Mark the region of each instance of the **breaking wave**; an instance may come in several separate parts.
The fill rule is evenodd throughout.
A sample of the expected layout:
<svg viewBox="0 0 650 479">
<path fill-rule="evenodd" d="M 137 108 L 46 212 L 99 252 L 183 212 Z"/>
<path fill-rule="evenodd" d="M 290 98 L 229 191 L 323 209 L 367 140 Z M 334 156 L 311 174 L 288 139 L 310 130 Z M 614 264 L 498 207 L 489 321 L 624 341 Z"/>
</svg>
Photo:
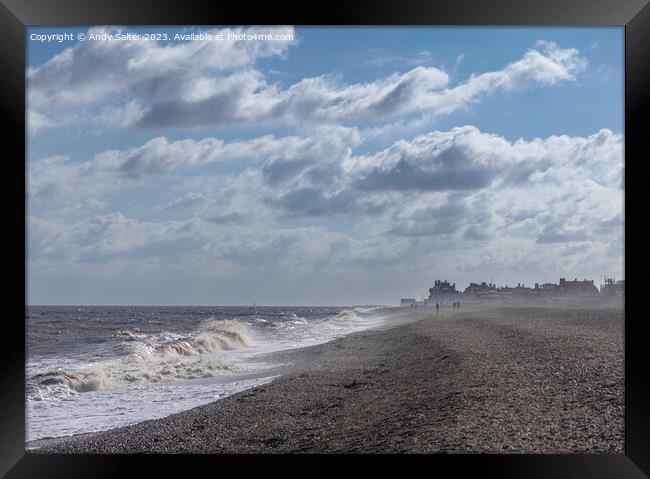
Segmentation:
<svg viewBox="0 0 650 479">
<path fill-rule="evenodd" d="M 315 329 L 329 336 L 333 334 L 337 335 L 352 328 L 355 329 L 361 322 L 361 318 L 354 309 L 346 309 L 333 316 L 328 317 L 323 321 L 316 325 Z"/>
<path fill-rule="evenodd" d="M 52 390 L 65 389 L 81 393 L 100 390 L 142 381 L 157 382 L 174 379 L 190 379 L 210 377 L 224 371 L 234 371 L 238 369 L 236 365 L 210 354 L 217 352 L 250 346 L 253 342 L 245 324 L 235 320 L 210 320 L 192 334 L 185 336 L 166 332 L 150 336 L 127 330 L 118 332 L 117 336 L 123 339 L 115 358 L 103 362 L 91 371 L 85 372 L 74 372 L 58 369 L 36 375 L 31 378 L 37 388 Z"/>
<path fill-rule="evenodd" d="M 331 321 L 344 322 L 342 321 L 348 322 L 353 321 L 351 322 L 357 321 L 361 319 L 357 313 L 356 309 L 346 309 L 335 315 L 327 319 Z"/>
<path fill-rule="evenodd" d="M 120 331 L 115 335 L 125 340 L 136 340 L 146 338 L 146 335 L 137 333 L 129 330 L 122 330 L 124 331 Z"/>
<path fill-rule="evenodd" d="M 203 331 L 193 340 L 201 353 L 212 352 L 218 350 L 224 350 L 250 346 L 252 342 L 249 331 L 247 326 L 240 322 L 235 320 L 231 321 L 218 321 L 212 320 L 203 327 Z"/>
<path fill-rule="evenodd" d="M 217 358 L 200 358 L 192 361 L 180 360 L 181 359 L 163 361 L 156 363 L 150 363 L 145 366 L 127 368 L 122 373 L 122 380 L 128 382 L 137 382 L 141 381 L 154 382 L 159 382 L 172 379 L 191 379 L 211 377 L 220 372 L 227 371 L 234 371 L 238 369 L 234 364 Z"/>
<path fill-rule="evenodd" d="M 155 356 L 167 357 L 172 356 L 189 356 L 212 353 L 218 351 L 235 349 L 249 346 L 253 344 L 248 327 L 244 324 L 235 320 L 210 320 L 192 335 L 184 336 L 175 335 L 171 333 L 162 333 L 158 337 L 145 341 L 131 342 L 121 345 L 134 356 L 144 360 L 148 357 Z M 132 337 L 128 337 L 129 342 Z"/>
<path fill-rule="evenodd" d="M 386 306 L 371 306 L 363 307 L 359 306 L 354 308 L 354 311 L 362 314 L 367 313 L 369 313 L 382 310 L 386 308 Z"/>
<path fill-rule="evenodd" d="M 85 392 L 94 391 L 111 387 L 111 381 L 102 371 L 93 371 L 86 373 L 73 373 L 62 370 L 55 370 L 33 376 L 38 384 L 44 386 L 63 386 L 78 392 Z"/>
</svg>

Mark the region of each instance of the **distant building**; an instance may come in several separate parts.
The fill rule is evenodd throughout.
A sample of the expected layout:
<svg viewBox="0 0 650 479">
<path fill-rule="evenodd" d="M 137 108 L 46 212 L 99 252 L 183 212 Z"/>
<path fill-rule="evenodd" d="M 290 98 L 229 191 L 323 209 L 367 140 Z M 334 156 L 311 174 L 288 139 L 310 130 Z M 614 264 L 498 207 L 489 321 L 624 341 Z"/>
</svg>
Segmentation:
<svg viewBox="0 0 650 479">
<path fill-rule="evenodd" d="M 400 305 L 403 306 L 411 306 L 415 305 L 416 301 L 415 299 L 407 298 L 402 298 L 400 302 Z"/>
<path fill-rule="evenodd" d="M 434 286 L 431 288 L 429 288 L 429 295 L 428 302 L 433 302 L 449 300 L 453 300 L 458 297 L 460 293 L 456 290 L 455 283 L 451 284 L 447 281 L 435 280 Z"/>
<path fill-rule="evenodd" d="M 499 289 L 499 290 L 503 296 L 512 298 L 513 300 L 517 300 L 526 301 L 533 298 L 536 294 L 536 292 L 533 288 L 527 287 L 524 284 L 518 283 L 516 287 L 510 287 L 506 286 Z"/>
<path fill-rule="evenodd" d="M 503 291 L 495 286 L 497 285 L 490 283 L 483 282 L 481 283 L 471 283 L 462 293 L 463 297 L 467 299 L 488 300 L 497 300 L 509 298 L 511 294 L 509 291 Z"/>
<path fill-rule="evenodd" d="M 577 278 L 572 281 L 566 281 L 565 278 L 560 278 L 560 282 L 557 291 L 561 296 L 599 296 L 599 290 L 595 285 L 593 280 L 578 280 Z"/>
<path fill-rule="evenodd" d="M 539 283 L 535 283 L 534 288 L 534 298 L 542 300 L 547 301 L 551 300 L 558 295 L 559 285 L 552 283 L 544 283 L 540 285 Z"/>
<path fill-rule="evenodd" d="M 469 286 L 463 291 L 462 296 L 467 297 L 475 296 L 481 292 L 489 291 L 490 289 L 489 285 L 485 282 L 479 283 L 481 284 L 471 282 Z"/>
<path fill-rule="evenodd" d="M 556 302 L 565 303 L 577 298 L 591 302 L 596 298 L 624 298 L 625 280 L 616 281 L 611 278 L 605 278 L 604 283 L 599 289 L 592 280 L 585 279 L 568 281 L 564 278 L 560 278 L 559 284 L 551 283 L 535 283 L 533 287 L 527 287 L 522 282 L 512 287 L 507 285 L 500 287 L 492 283 L 470 283 L 462 293 L 456 289 L 456 285 L 446 281 L 436 280 L 434 286 L 429 289 L 429 298 L 421 301 L 428 304 L 459 300 L 461 297 L 470 301 L 486 301 L 524 303 L 530 304 Z M 415 299 L 401 299 L 401 305 L 418 305 Z"/>
<path fill-rule="evenodd" d="M 604 283 L 601 287 L 601 295 L 609 297 L 624 297 L 624 290 L 625 284 L 624 280 L 620 280 L 616 281 L 612 278 L 605 278 Z"/>
<path fill-rule="evenodd" d="M 558 290 L 559 286 L 557 284 L 551 283 L 544 283 L 540 285 L 539 283 L 535 283 L 535 285 L 534 289 L 539 292 L 550 293 L 554 293 Z"/>
</svg>

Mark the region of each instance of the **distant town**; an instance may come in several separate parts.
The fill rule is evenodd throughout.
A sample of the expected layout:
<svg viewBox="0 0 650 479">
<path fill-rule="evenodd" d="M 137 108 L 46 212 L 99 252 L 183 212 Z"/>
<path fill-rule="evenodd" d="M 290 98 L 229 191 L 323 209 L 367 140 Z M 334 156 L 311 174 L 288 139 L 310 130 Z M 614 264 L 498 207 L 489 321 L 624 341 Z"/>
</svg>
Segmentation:
<svg viewBox="0 0 650 479">
<path fill-rule="evenodd" d="M 400 306 L 410 306 L 453 303 L 463 301 L 471 303 L 482 302 L 544 303 L 557 302 L 561 303 L 574 302 L 590 302 L 615 301 L 624 299 L 624 280 L 616 280 L 612 278 L 604 278 L 599 288 L 593 280 L 583 279 L 566 280 L 565 278 L 560 278 L 558 283 L 536 283 L 531 287 L 518 282 L 516 286 L 498 286 L 492 283 L 483 282 L 479 283 L 470 283 L 462 292 L 456 289 L 456 284 L 441 280 L 436 280 L 433 287 L 429 288 L 429 296 L 418 300 L 414 298 L 401 298 Z"/>
</svg>

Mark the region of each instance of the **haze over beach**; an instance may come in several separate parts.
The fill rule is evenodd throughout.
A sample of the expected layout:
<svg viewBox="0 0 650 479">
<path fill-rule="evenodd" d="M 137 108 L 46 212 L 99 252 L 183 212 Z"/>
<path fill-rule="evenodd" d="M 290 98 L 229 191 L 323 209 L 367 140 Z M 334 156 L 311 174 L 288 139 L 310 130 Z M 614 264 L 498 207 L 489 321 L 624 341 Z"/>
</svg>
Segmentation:
<svg viewBox="0 0 650 479">
<path fill-rule="evenodd" d="M 28 447 L 39 452 L 370 452 L 621 452 L 623 435 L 623 132 L 623 28 L 310 28 L 286 27 L 155 27 L 29 28 L 27 83 L 28 151 L 27 165 L 28 279 L 26 386 Z M 184 440 L 170 440 L 169 429 L 183 431 Z M 216 430 L 230 430 L 217 442 L 211 439 Z"/>
</svg>

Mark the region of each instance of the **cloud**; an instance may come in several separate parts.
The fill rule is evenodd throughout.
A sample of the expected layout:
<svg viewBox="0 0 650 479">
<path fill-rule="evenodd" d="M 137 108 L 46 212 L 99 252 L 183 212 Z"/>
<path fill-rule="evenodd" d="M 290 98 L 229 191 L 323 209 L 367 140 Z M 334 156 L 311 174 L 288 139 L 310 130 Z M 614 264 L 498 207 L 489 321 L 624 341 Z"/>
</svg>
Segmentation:
<svg viewBox="0 0 650 479">
<path fill-rule="evenodd" d="M 206 200 L 205 196 L 200 193 L 191 192 L 187 192 L 180 198 L 173 200 L 163 207 L 163 209 L 172 210 L 182 210 L 189 209 L 202 203 Z"/>
<path fill-rule="evenodd" d="M 275 42 L 82 42 L 27 72 L 29 134 L 66 125 L 93 130 L 112 127 L 100 144 L 134 129 L 116 147 L 82 156 L 86 148 L 68 154 L 28 159 L 29 269 L 45 296 L 63 302 L 60 285 L 79 285 L 79 292 L 94 287 L 100 302 L 119 283 L 125 297 L 139 303 L 162 297 L 151 292 L 164 285 L 171 301 L 246 301 L 267 291 L 271 302 L 291 291 L 311 291 L 311 303 L 322 301 L 322 291 L 336 291 L 356 302 L 363 287 L 375 299 L 393 300 L 438 277 L 474 282 L 487 272 L 529 281 L 526 275 L 576 275 L 620 271 L 623 239 L 623 135 L 604 129 L 585 136 L 560 135 L 513 140 L 468 125 L 434 131 L 428 126 L 440 116 L 466 110 L 494 93 L 578 83 L 588 63 L 579 50 L 541 41 L 496 69 L 458 78 L 465 56 L 459 55 L 449 69 L 434 65 L 430 52 L 400 57 L 383 52 L 371 61 L 376 67 L 396 66 L 390 75 L 371 68 L 363 82 L 328 74 L 296 79 L 280 69 L 298 39 Z M 271 28 L 212 29 L 211 32 L 267 32 Z M 119 28 L 92 28 L 93 33 L 125 32 Z M 290 26 L 272 31 L 295 34 Z M 180 128 L 196 129 L 183 138 Z M 172 129 L 148 134 L 146 128 Z"/>
<path fill-rule="evenodd" d="M 436 116 L 455 112 L 497 91 L 527 86 L 550 86 L 572 81 L 586 68 L 586 61 L 575 48 L 562 48 L 551 42 L 539 42 L 520 59 L 497 71 L 478 74 L 452 87 L 448 73 L 438 68 L 420 65 L 408 71 L 362 83 L 345 84 L 331 76 L 305 78 L 285 88 L 270 82 L 256 66 L 258 59 L 285 56 L 292 42 L 190 42 L 172 45 L 155 42 L 99 42 L 87 41 L 65 50 L 43 65 L 28 72 L 29 109 L 34 112 L 34 131 L 56 125 L 42 119 L 56 115 L 60 124 L 88 120 L 116 126 L 163 127 L 193 127 L 211 125 L 299 125 L 305 122 L 322 123 L 362 121 L 373 122 L 415 112 Z M 283 28 L 284 33 L 294 33 L 292 28 Z"/>
<path fill-rule="evenodd" d="M 57 265 L 88 264 L 137 264 L 141 271 L 174 271 L 174 275 L 198 277 L 225 274 L 257 274 L 265 278 L 284 273 L 308 275 L 317 270 L 326 275 L 350 270 L 380 271 L 387 266 L 425 279 L 432 268 L 475 280 L 478 270 L 523 274 L 527 271 L 566 272 L 588 260 L 593 267 L 616 271 L 613 253 L 622 244 L 623 196 L 619 177 L 623 154 L 622 135 L 606 130 L 584 137 L 556 136 L 540 139 L 511 141 L 469 125 L 445 131 L 435 131 L 397 142 L 387 148 L 362 154 L 356 152 L 363 139 L 359 130 L 342 127 L 321 127 L 286 137 L 268 135 L 245 140 L 226 141 L 216 138 L 171 141 L 161 137 L 134 147 L 100 153 L 85 162 L 76 162 L 67 157 L 53 157 L 34 162 L 29 169 L 29 260 L 41 271 L 54 271 Z M 147 187 L 154 196 L 157 214 L 144 210 L 127 214 L 118 207 L 124 197 Z M 205 166 L 244 160 L 246 167 L 225 172 Z M 103 211 L 71 213 L 78 204 L 93 204 Z M 405 176 L 403 164 L 411 170 Z"/>
<path fill-rule="evenodd" d="M 140 259 L 169 263 L 181 260 L 193 263 L 197 255 L 208 262 L 220 261 L 229 263 L 236 268 L 246 267 L 261 270 L 283 270 L 288 268 L 308 271 L 316 267 L 343 268 L 353 265 L 384 265 L 398 260 L 408 245 L 398 238 L 389 243 L 370 238 L 355 239 L 343 233 L 332 232 L 317 227 L 275 228 L 260 236 L 257 227 L 198 220 L 152 222 L 138 220 L 118 213 L 97 215 L 72 224 L 30 217 L 30 254 L 49 264 L 84 262 L 110 262 L 118 260 Z"/>
<path fill-rule="evenodd" d="M 175 125 L 222 124 L 230 122 L 269 121 L 296 124 L 303 121 L 324 122 L 390 118 L 413 112 L 427 112 L 435 115 L 451 113 L 479 100 L 481 96 L 503 89 L 507 90 L 528 84 L 545 86 L 575 80 L 575 75 L 586 68 L 586 61 L 576 49 L 563 49 L 554 44 L 542 42 L 525 54 L 523 58 L 506 66 L 503 70 L 476 75 L 454 87 L 449 87 L 449 75 L 439 68 L 419 66 L 404 73 L 397 73 L 371 82 L 345 85 L 328 76 L 303 79 L 283 91 L 272 85 L 267 87 L 260 78 L 236 82 L 237 86 L 199 101 L 189 102 L 181 100 L 165 102 L 164 111 L 158 112 L 155 106 L 143 122 L 157 124 L 160 116 L 166 119 L 176 119 Z"/>
<path fill-rule="evenodd" d="M 317 186 L 310 186 L 288 191 L 280 195 L 274 203 L 280 207 L 290 215 L 309 217 L 327 217 L 344 216 L 375 215 L 385 210 L 388 205 L 388 200 L 364 198 L 350 190 L 334 191 L 328 191 Z"/>
<path fill-rule="evenodd" d="M 445 132 L 437 131 L 419 136 L 408 142 L 401 140 L 389 148 L 373 155 L 349 158 L 347 168 L 356 188 L 367 191 L 384 191 L 388 190 L 417 191 L 479 190 L 497 182 L 514 185 L 531 182 L 561 181 L 563 173 L 572 178 L 576 177 L 575 167 L 585 166 L 586 177 L 616 186 L 622 160 L 622 137 L 608 130 L 603 130 L 586 138 L 562 136 L 553 136 L 546 139 L 521 140 L 510 142 L 500 136 L 484 133 L 472 126 L 463 126 Z"/>
<path fill-rule="evenodd" d="M 402 158 L 389 168 L 385 169 L 377 168 L 372 170 L 356 184 L 362 190 L 382 191 L 387 190 L 426 190 L 437 191 L 475 189 L 486 187 L 490 182 L 493 173 L 488 169 L 480 167 L 474 168 L 457 168 L 453 170 L 433 169 L 418 166 L 404 158 Z"/>
<path fill-rule="evenodd" d="M 461 54 L 457 56 L 457 57 L 454 64 L 453 71 L 457 71 L 463 63 L 464 61 L 465 55 L 463 54 Z"/>
<path fill-rule="evenodd" d="M 292 215 L 310 217 L 380 215 L 404 204 L 417 204 L 420 198 L 454 193 L 467 196 L 484 192 L 550 188 L 556 185 L 559 191 L 570 182 L 576 183 L 573 192 L 585 196 L 595 190 L 620 192 L 623 153 L 622 136 L 605 129 L 587 137 L 553 136 L 543 139 L 509 141 L 497 135 L 484 133 L 471 125 L 420 135 L 409 141 L 399 140 L 386 149 L 363 155 L 355 155 L 353 150 L 363 142 L 358 130 L 342 127 L 320 127 L 302 136 L 275 137 L 271 135 L 228 142 L 215 138 L 170 141 L 164 137 L 157 137 L 141 145 L 121 150 L 107 150 L 84 162 L 75 162 L 66 157 L 54 157 L 34 162 L 29 169 L 29 199 L 42 207 L 89 198 L 101 201 L 106 194 L 137 187 L 141 182 L 182 171 L 185 178 L 206 165 L 242 161 L 249 166 L 241 173 L 227 175 L 210 173 L 216 180 L 204 192 L 193 185 L 167 206 L 173 208 L 196 206 L 214 218 L 238 212 L 232 209 L 235 199 L 245 211 L 237 218 L 244 218 L 257 208 L 281 216 Z M 445 230 L 440 224 L 427 226 L 418 215 L 411 219 L 417 226 L 400 219 L 391 231 L 408 235 Z M 524 213 L 532 215 L 538 208 L 516 211 L 510 220 L 515 224 L 525 218 Z M 215 190 L 221 193 L 217 202 Z"/>
<path fill-rule="evenodd" d="M 588 241 L 590 237 L 587 231 L 582 230 L 570 231 L 551 231 L 546 226 L 543 233 L 538 236 L 537 243 L 555 243 Z"/>
<path fill-rule="evenodd" d="M 34 134 L 38 132 L 42 129 L 52 127 L 56 125 L 54 121 L 41 112 L 29 109 L 27 113 L 28 127 L 30 132 Z"/>
<path fill-rule="evenodd" d="M 209 219 L 228 218 L 242 222 L 257 220 L 269 209 L 283 201 L 274 194 L 319 183 L 329 183 L 332 179 L 341 177 L 340 165 L 361 140 L 358 131 L 352 128 L 321 126 L 312 131 L 310 135 L 277 137 L 270 135 L 244 140 L 225 141 L 216 138 L 190 139 L 171 141 L 165 137 L 156 137 L 141 145 L 119 150 L 106 150 L 85 161 L 76 161 L 68 156 L 58 156 L 32 161 L 28 169 L 29 208 L 51 214 L 75 210 L 77 215 L 93 212 L 115 201 L 124 201 L 124 195 L 133 191 L 138 202 L 137 191 L 149 188 L 149 194 L 156 196 L 159 191 L 176 192 L 180 181 L 187 183 L 194 178 L 200 183 L 180 193 L 179 198 L 159 200 L 157 209 L 179 214 L 184 209 L 192 210 Z M 235 164 L 240 161 L 251 167 L 235 176 L 206 173 L 205 169 L 211 165 Z"/>
<path fill-rule="evenodd" d="M 250 27 L 207 30 L 207 33 L 224 35 L 223 41 L 192 41 L 177 43 L 164 43 L 157 41 L 130 40 L 98 41 L 88 40 L 66 49 L 44 64 L 27 72 L 28 103 L 37 112 L 57 111 L 73 121 L 85 116 L 79 113 L 79 109 L 97 113 L 93 108 L 99 106 L 102 116 L 116 115 L 116 110 L 121 110 L 119 124 L 130 125 L 142 120 L 145 109 L 163 109 L 167 101 L 180 101 L 187 105 L 208 98 L 219 98 L 225 87 L 244 88 L 236 82 L 257 82 L 254 70 L 229 76 L 228 72 L 253 65 L 260 59 L 284 56 L 293 40 L 262 41 L 228 40 L 227 34 L 255 33 L 259 34 L 276 33 L 293 37 L 293 27 Z M 92 27 L 87 33 L 95 35 L 125 33 L 122 28 Z"/>
<path fill-rule="evenodd" d="M 388 230 L 388 234 L 392 234 L 400 236 L 435 236 L 452 234 L 458 231 L 461 226 L 470 216 L 471 212 L 462 201 L 450 201 L 438 207 L 427 207 L 415 210 L 412 214 L 402 221 L 398 220 L 395 225 Z"/>
<path fill-rule="evenodd" d="M 34 161 L 29 166 L 29 194 L 34 199 L 72 199 L 78 194 L 87 195 L 89 188 L 98 192 L 128 187 L 124 180 L 137 180 L 182 169 L 190 169 L 211 164 L 236 161 L 253 161 L 266 160 L 263 170 L 270 183 L 281 180 L 283 176 L 293 176 L 313 164 L 315 176 L 325 161 L 340 162 L 360 140 L 359 134 L 354 128 L 336 127 L 319 127 L 308 137 L 291 136 L 276 138 L 273 134 L 246 140 L 238 140 L 227 143 L 220 139 L 210 138 L 199 140 L 191 139 L 172 141 L 165 137 L 156 137 L 141 145 L 121 150 L 107 150 L 97 154 L 90 160 L 78 162 L 67 156 L 57 156 Z M 281 172 L 291 163 L 300 164 L 300 168 L 294 168 L 291 174 Z"/>
<path fill-rule="evenodd" d="M 412 67 L 426 64 L 431 62 L 432 58 L 431 52 L 424 50 L 419 51 L 412 55 L 408 56 L 391 54 L 382 49 L 372 49 L 372 53 L 376 54 L 366 62 L 367 65 L 375 67 L 384 67 L 388 66 L 405 67 Z"/>
<path fill-rule="evenodd" d="M 191 41 L 173 44 L 156 41 L 127 40 L 110 42 L 88 40 L 66 49 L 41 66 L 28 70 L 28 85 L 35 102 L 40 106 L 77 105 L 96 101 L 109 94 L 127 91 L 139 97 L 153 101 L 159 101 L 171 96 L 184 98 L 189 101 L 209 96 L 214 85 L 207 73 L 223 72 L 249 65 L 262 58 L 284 55 L 292 41 L 259 41 L 227 40 L 221 41 Z M 293 27 L 252 27 L 247 29 L 238 28 L 207 31 L 213 34 L 243 33 L 262 34 L 269 32 L 293 35 Z M 87 33 L 94 35 L 124 33 L 121 28 L 92 27 Z M 195 87 L 185 92 L 184 88 L 191 85 Z"/>
</svg>

